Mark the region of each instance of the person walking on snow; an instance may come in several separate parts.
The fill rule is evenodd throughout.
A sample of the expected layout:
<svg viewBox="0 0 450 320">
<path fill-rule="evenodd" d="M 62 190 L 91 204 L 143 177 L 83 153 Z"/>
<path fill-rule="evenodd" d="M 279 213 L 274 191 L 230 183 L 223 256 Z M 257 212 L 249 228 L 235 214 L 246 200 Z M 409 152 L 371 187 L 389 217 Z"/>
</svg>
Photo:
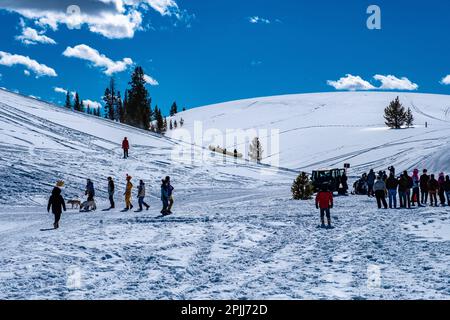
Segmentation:
<svg viewBox="0 0 450 320">
<path fill-rule="evenodd" d="M 115 190 L 115 185 L 113 180 L 112 177 L 108 177 L 108 193 L 110 204 L 110 210 L 115 208 L 114 196 Z"/>
<path fill-rule="evenodd" d="M 450 206 L 450 176 L 448 175 L 447 174 L 444 186 L 444 190 L 446 194 L 448 206 Z"/>
<path fill-rule="evenodd" d="M 372 168 L 367 176 L 368 190 L 368 195 L 369 197 L 373 197 L 374 196 L 374 192 L 373 188 L 375 181 L 376 177 L 375 173 L 373 169 Z"/>
<path fill-rule="evenodd" d="M 445 192 L 444 188 L 445 182 L 445 176 L 443 172 L 442 171 L 439 175 L 438 181 L 439 187 L 438 191 L 440 203 L 441 203 L 441 206 L 445 206 Z"/>
<path fill-rule="evenodd" d="M 418 169 L 414 169 L 412 179 L 412 193 L 411 202 L 412 206 L 415 206 L 415 202 L 417 202 L 418 207 L 422 207 L 420 199 L 420 184 L 419 171 Z"/>
<path fill-rule="evenodd" d="M 386 181 L 386 187 L 388 191 L 389 201 L 389 208 L 392 209 L 396 209 L 397 207 L 397 195 L 398 181 L 395 177 L 395 175 L 391 172 L 389 177 Z"/>
<path fill-rule="evenodd" d="M 386 195 L 386 185 L 382 178 L 382 176 L 378 176 L 376 181 L 374 185 L 374 189 L 378 207 L 380 210 L 382 207 L 382 203 L 384 207 L 386 210 L 387 208 Z"/>
<path fill-rule="evenodd" d="M 167 210 L 169 214 L 172 214 L 172 212 L 171 210 L 173 206 L 174 202 L 173 195 L 174 187 L 171 185 L 170 178 L 168 175 L 165 179 L 166 184 L 167 188 L 168 196 L 168 206 Z"/>
<path fill-rule="evenodd" d="M 434 202 L 434 206 L 438 207 L 437 196 L 438 190 L 439 188 L 439 184 L 437 180 L 436 181 L 435 176 L 436 175 L 432 174 L 428 183 L 428 187 L 430 199 L 430 205 L 433 206 L 433 200 Z"/>
<path fill-rule="evenodd" d="M 427 173 L 428 172 L 426 168 L 425 170 L 424 168 L 423 173 L 420 178 L 420 182 L 421 198 L 421 203 L 422 205 L 426 205 L 428 201 L 428 196 L 429 192 L 428 185 L 430 178 Z"/>
<path fill-rule="evenodd" d="M 127 159 L 129 156 L 129 151 L 130 147 L 129 142 L 127 138 L 128 137 L 125 137 L 122 143 L 122 147 L 124 154 L 124 159 Z"/>
<path fill-rule="evenodd" d="M 168 215 L 169 198 L 169 194 L 167 185 L 166 180 L 163 179 L 161 185 L 161 199 L 163 207 L 161 211 L 161 214 L 166 215 Z"/>
<path fill-rule="evenodd" d="M 61 194 L 62 190 L 59 188 L 63 186 L 63 182 L 58 182 L 56 186 L 54 188 L 48 202 L 47 210 L 49 213 L 51 208 L 54 215 L 54 229 L 58 229 L 59 227 L 59 223 L 61 216 L 63 210 L 66 211 L 65 201 Z"/>
<path fill-rule="evenodd" d="M 127 174 L 126 181 L 126 190 L 124 194 L 125 198 L 126 207 L 124 210 L 124 211 L 128 211 L 132 209 L 133 207 L 132 202 L 131 204 L 132 192 L 133 185 L 131 182 L 132 177 L 128 175 Z"/>
<path fill-rule="evenodd" d="M 409 178 L 407 171 L 404 171 L 399 180 L 399 185 L 400 205 L 401 207 L 411 209 L 411 194 L 412 180 L 410 176 Z"/>
<path fill-rule="evenodd" d="M 325 216 L 326 214 L 328 225 L 328 227 L 331 228 L 331 215 L 330 211 L 333 207 L 333 196 L 332 192 L 329 192 L 327 187 L 325 187 L 317 194 L 315 202 L 316 204 L 316 208 L 321 210 L 320 211 L 321 227 L 325 227 Z"/>
<path fill-rule="evenodd" d="M 87 182 L 85 190 L 85 194 L 87 197 L 87 202 L 83 204 L 82 208 L 80 208 L 80 212 L 83 211 L 87 212 L 91 210 L 95 211 L 97 209 L 94 197 L 95 197 L 95 190 L 93 182 L 92 183 L 91 179 L 87 179 Z"/>
<path fill-rule="evenodd" d="M 142 212 L 143 210 L 143 206 L 147 207 L 146 208 L 146 210 L 149 210 L 150 206 L 146 203 L 144 202 L 145 194 L 146 196 L 145 184 L 143 180 L 140 180 L 140 183 L 138 187 L 138 196 L 139 210 L 136 212 Z"/>
</svg>

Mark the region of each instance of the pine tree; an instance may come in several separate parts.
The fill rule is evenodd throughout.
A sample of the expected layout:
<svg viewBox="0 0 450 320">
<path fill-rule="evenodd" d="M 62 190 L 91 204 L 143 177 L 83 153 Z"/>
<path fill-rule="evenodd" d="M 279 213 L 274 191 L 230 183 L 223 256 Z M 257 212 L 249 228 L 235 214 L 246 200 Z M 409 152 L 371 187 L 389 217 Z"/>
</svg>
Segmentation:
<svg viewBox="0 0 450 320">
<path fill-rule="evenodd" d="M 162 133 L 165 134 L 163 133 L 167 132 L 168 127 L 167 118 L 164 118 L 163 124 L 163 128 Z"/>
<path fill-rule="evenodd" d="M 182 110 L 184 113 L 186 110 L 186 108 L 184 106 Z"/>
<path fill-rule="evenodd" d="M 180 127 L 183 127 L 184 123 L 184 119 L 182 118 L 181 117 L 180 123 Z"/>
<path fill-rule="evenodd" d="M 91 113 L 92 115 L 90 105 L 88 104 L 86 109 L 86 113 L 90 115 Z"/>
<path fill-rule="evenodd" d="M 399 97 L 398 97 L 393 101 L 391 102 L 389 106 L 385 109 L 384 113 L 385 113 L 384 117 L 386 121 L 386 125 L 391 128 L 396 129 L 400 129 L 405 123 L 406 117 L 406 113 L 404 108 L 400 102 Z"/>
<path fill-rule="evenodd" d="M 174 129 L 177 129 L 178 125 L 177 121 L 175 119 L 173 125 Z"/>
<path fill-rule="evenodd" d="M 410 108 L 408 108 L 406 113 L 405 116 L 405 124 L 407 127 L 408 128 L 412 127 L 414 124 L 414 117 Z"/>
<path fill-rule="evenodd" d="M 169 125 L 170 130 L 173 130 L 173 123 L 171 119 Z"/>
<path fill-rule="evenodd" d="M 79 111 L 84 113 L 85 111 L 84 101 L 81 100 L 80 106 L 80 110 Z"/>
<path fill-rule="evenodd" d="M 178 107 L 176 103 L 177 102 L 174 102 L 171 107 L 170 110 L 170 116 L 172 117 L 178 113 Z"/>
<path fill-rule="evenodd" d="M 76 93 L 75 96 L 74 103 L 73 107 L 75 111 L 81 111 L 81 105 L 80 98 L 78 93 Z"/>
<path fill-rule="evenodd" d="M 128 96 L 128 90 L 125 90 L 125 95 L 123 101 L 123 117 L 121 123 L 126 123 L 127 115 Z"/>
<path fill-rule="evenodd" d="M 146 88 L 146 82 L 144 79 L 145 74 L 142 67 L 137 66 L 132 74 L 132 78 L 130 82 L 131 89 L 128 90 L 128 97 L 126 107 L 125 119 L 125 123 L 139 128 L 148 130 L 150 126 L 149 122 L 151 117 L 150 103 L 149 94 Z"/>
<path fill-rule="evenodd" d="M 251 144 L 249 148 L 249 157 L 253 160 L 259 163 L 262 159 L 263 149 L 260 142 L 258 137 L 255 137 Z"/>
<path fill-rule="evenodd" d="M 68 90 L 66 96 L 65 107 L 66 109 L 70 109 L 71 111 L 72 107 L 71 96 L 70 96 L 71 94 Z"/>
<path fill-rule="evenodd" d="M 115 113 L 114 120 L 118 121 L 122 123 L 124 119 L 124 108 L 122 100 L 120 91 L 118 91 L 117 96 L 116 108 Z"/>
<path fill-rule="evenodd" d="M 296 179 L 293 183 L 291 190 L 293 195 L 293 199 L 296 200 L 310 200 L 314 192 L 313 189 L 311 182 L 309 178 L 305 172 L 302 172 Z"/>
<path fill-rule="evenodd" d="M 105 90 L 104 97 L 103 95 L 103 100 L 105 103 L 105 108 L 104 106 L 105 114 L 105 118 L 112 120 L 116 120 L 117 107 L 119 98 L 116 94 L 115 81 L 115 79 L 111 77 L 109 85 Z"/>
<path fill-rule="evenodd" d="M 157 105 L 155 108 L 154 114 L 155 113 L 156 128 L 155 128 L 157 133 L 162 133 L 164 129 L 164 118 L 162 117 L 161 110 L 160 110 Z"/>
</svg>

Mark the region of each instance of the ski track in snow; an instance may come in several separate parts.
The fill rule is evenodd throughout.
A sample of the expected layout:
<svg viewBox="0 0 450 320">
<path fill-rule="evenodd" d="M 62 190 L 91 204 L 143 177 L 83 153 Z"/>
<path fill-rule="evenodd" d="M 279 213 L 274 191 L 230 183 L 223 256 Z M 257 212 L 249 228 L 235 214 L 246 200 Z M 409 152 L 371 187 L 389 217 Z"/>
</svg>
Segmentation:
<svg viewBox="0 0 450 320">
<path fill-rule="evenodd" d="M 450 249 L 446 232 L 450 229 L 450 208 L 424 208 L 413 210 L 377 210 L 373 199 L 355 196 L 337 198 L 332 214 L 335 230 L 318 229 L 319 217 L 313 201 L 291 201 L 290 187 L 296 172 L 255 165 L 247 162 L 215 156 L 205 149 L 193 147 L 204 159 L 186 163 L 173 160 L 171 154 L 173 146 L 181 143 L 107 121 L 64 111 L 35 100 L 0 91 L 0 178 L 3 182 L 0 195 L 0 299 L 450 299 Z M 53 216 L 45 211 L 46 202 L 55 180 L 62 179 L 67 183 L 63 191 L 67 200 L 75 196 L 81 197 L 86 177 L 92 178 L 96 186 L 99 209 L 106 207 L 106 177 L 112 175 L 116 180 L 116 200 L 118 209 L 107 212 L 80 213 L 70 209 L 63 215 L 60 230 L 40 232 L 52 225 Z M 352 153 L 342 146 L 335 146 L 336 153 L 318 152 L 305 162 L 315 166 L 337 164 L 363 154 L 394 147 L 396 151 L 383 158 L 373 158 L 359 164 L 356 170 L 365 170 L 378 163 L 386 164 L 412 148 L 408 145 L 396 150 L 404 141 L 432 150 L 446 143 L 446 139 L 434 139 L 437 129 L 429 132 L 420 140 L 413 134 L 367 148 L 355 147 Z M 120 213 L 123 204 L 124 178 L 127 173 L 133 176 L 134 185 L 140 177 L 146 181 L 150 211 Z M 175 215 L 160 218 L 159 180 L 171 174 L 175 188 Z M 381 269 L 381 287 L 368 287 L 368 268 L 375 267 Z M 121 159 L 120 139 L 129 136 L 133 146 L 128 160 Z M 327 104 L 311 105 L 312 110 L 322 110 Z M 264 102 L 246 103 L 247 110 Z"/>
</svg>

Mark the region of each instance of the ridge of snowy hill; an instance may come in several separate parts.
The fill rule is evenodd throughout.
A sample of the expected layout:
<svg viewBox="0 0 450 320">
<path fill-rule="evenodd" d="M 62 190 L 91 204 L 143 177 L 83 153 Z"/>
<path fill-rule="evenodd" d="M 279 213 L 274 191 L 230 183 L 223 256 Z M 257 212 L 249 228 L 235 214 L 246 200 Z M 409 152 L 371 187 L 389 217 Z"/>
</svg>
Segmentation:
<svg viewBox="0 0 450 320">
<path fill-rule="evenodd" d="M 225 133 L 227 129 L 256 130 L 265 149 L 262 162 L 274 164 L 273 159 L 279 157 L 279 166 L 308 172 L 321 167 L 342 167 L 345 162 L 352 164 L 352 174 L 359 174 L 373 167 L 377 169 L 385 169 L 391 164 L 401 169 L 428 168 L 432 171 L 450 171 L 450 95 L 383 92 L 340 92 L 338 93 L 322 93 L 279 96 L 249 99 L 218 104 L 192 109 L 177 115 L 185 120 L 185 128 L 194 136 L 195 123 L 200 124 L 203 131 L 210 131 L 209 139 L 200 142 L 206 147 L 213 143 L 232 150 L 236 147 L 239 152 L 248 155 L 248 143 L 237 143 L 232 139 L 226 140 Z M 415 128 L 390 131 L 384 124 L 384 108 L 398 96 L 405 108 L 411 108 L 415 119 Z M 275 148 L 275 153 L 271 152 L 270 143 L 274 139 L 261 129 L 279 129 L 279 148 Z M 179 132 L 173 131 L 168 134 L 176 138 Z M 256 135 L 252 133 L 248 136 L 250 140 Z M 210 130 L 218 130 L 217 134 Z"/>
</svg>

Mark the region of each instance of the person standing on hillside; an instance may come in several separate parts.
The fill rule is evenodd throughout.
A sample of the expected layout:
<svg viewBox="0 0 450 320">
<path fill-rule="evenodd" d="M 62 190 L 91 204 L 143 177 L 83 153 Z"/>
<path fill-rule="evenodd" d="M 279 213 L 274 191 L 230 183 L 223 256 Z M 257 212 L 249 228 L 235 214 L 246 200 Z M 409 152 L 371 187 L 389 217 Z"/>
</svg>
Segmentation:
<svg viewBox="0 0 450 320">
<path fill-rule="evenodd" d="M 324 228 L 325 226 L 325 216 L 326 214 L 328 225 L 328 227 L 331 228 L 331 215 L 330 211 L 333 207 L 333 196 L 332 192 L 328 191 L 328 187 L 323 187 L 321 191 L 317 194 L 315 202 L 316 204 L 316 208 L 321 210 L 320 211 L 321 227 Z"/>
<path fill-rule="evenodd" d="M 167 184 L 165 179 L 162 179 L 161 182 L 161 199 L 163 207 L 161 211 L 161 214 L 164 215 L 168 215 L 169 198 L 169 194 Z"/>
<path fill-rule="evenodd" d="M 146 191 L 145 184 L 143 180 L 140 180 L 140 183 L 138 187 L 138 198 L 139 208 L 138 212 L 142 212 L 143 210 L 143 206 L 145 206 L 148 211 L 150 207 L 144 200 L 146 195 Z"/>
<path fill-rule="evenodd" d="M 441 206 L 445 206 L 445 192 L 444 188 L 445 182 L 445 176 L 443 172 L 442 171 L 439 175 L 438 181 L 439 187 L 438 191 L 440 203 L 441 203 Z"/>
<path fill-rule="evenodd" d="M 369 197 L 373 197 L 374 196 L 374 192 L 373 188 L 375 181 L 376 177 L 375 173 L 373 169 L 372 168 L 367 176 L 368 190 L 368 195 Z"/>
<path fill-rule="evenodd" d="M 59 227 L 59 223 L 61 216 L 63 210 L 66 211 L 65 201 L 61 194 L 63 190 L 59 189 L 65 184 L 61 181 L 60 180 L 54 188 L 53 187 L 52 193 L 50 197 L 48 203 L 47 210 L 49 213 L 51 208 L 54 215 L 54 229 L 58 229 Z"/>
<path fill-rule="evenodd" d="M 448 175 L 447 174 L 444 186 L 444 190 L 446 194 L 448 206 L 450 206 L 450 176 Z"/>
<path fill-rule="evenodd" d="M 434 206 L 438 206 L 437 198 L 437 194 L 439 189 L 439 184 L 437 180 L 435 179 L 435 175 L 433 174 L 431 174 L 430 179 L 428 183 L 428 187 L 430 199 L 430 205 L 433 206 L 433 200 L 434 202 Z"/>
<path fill-rule="evenodd" d="M 415 206 L 415 202 L 417 202 L 418 207 L 422 207 L 420 199 L 420 187 L 419 189 L 420 184 L 419 171 L 418 169 L 414 169 L 412 179 L 412 193 L 411 202 L 412 206 Z"/>
<path fill-rule="evenodd" d="M 399 185 L 400 205 L 401 207 L 410 209 L 411 207 L 411 203 L 410 199 L 411 195 L 412 180 L 408 175 L 407 171 L 404 171 L 399 180 Z"/>
<path fill-rule="evenodd" d="M 422 205 L 426 205 L 428 201 L 428 193 L 429 195 L 428 183 L 430 179 L 430 178 L 427 173 L 428 172 L 426 168 L 425 170 L 424 168 L 423 173 L 420 178 L 420 182 L 421 198 L 421 203 Z"/>
<path fill-rule="evenodd" d="M 110 203 L 110 207 L 109 210 L 114 209 L 115 207 L 114 197 L 115 189 L 115 185 L 113 180 L 112 177 L 108 177 L 108 194 Z"/>
<path fill-rule="evenodd" d="M 171 184 L 170 178 L 168 175 L 165 179 L 168 195 L 168 206 L 167 210 L 168 214 L 172 214 L 172 212 L 171 210 L 173 206 L 174 202 L 173 194 L 174 188 Z"/>
<path fill-rule="evenodd" d="M 132 192 L 133 185 L 131 182 L 132 177 L 128 175 L 127 174 L 126 181 L 126 190 L 124 194 L 125 198 L 126 207 L 124 210 L 124 211 L 128 211 L 132 209 L 133 207 L 132 202 L 131 204 Z"/>
<path fill-rule="evenodd" d="M 376 181 L 374 185 L 374 189 L 378 207 L 380 210 L 382 207 L 382 203 L 384 207 L 386 209 L 387 209 L 386 194 L 386 185 L 384 181 L 382 176 L 378 176 Z"/>
<path fill-rule="evenodd" d="M 124 159 L 127 159 L 129 156 L 129 151 L 130 147 L 129 142 L 127 138 L 128 137 L 125 137 L 122 143 L 122 147 L 124 154 Z"/>
<path fill-rule="evenodd" d="M 389 208 L 392 209 L 396 209 L 397 207 L 397 195 L 398 181 L 395 177 L 395 175 L 391 172 L 389 177 L 386 181 L 386 187 L 388 191 L 389 201 Z"/>
</svg>

